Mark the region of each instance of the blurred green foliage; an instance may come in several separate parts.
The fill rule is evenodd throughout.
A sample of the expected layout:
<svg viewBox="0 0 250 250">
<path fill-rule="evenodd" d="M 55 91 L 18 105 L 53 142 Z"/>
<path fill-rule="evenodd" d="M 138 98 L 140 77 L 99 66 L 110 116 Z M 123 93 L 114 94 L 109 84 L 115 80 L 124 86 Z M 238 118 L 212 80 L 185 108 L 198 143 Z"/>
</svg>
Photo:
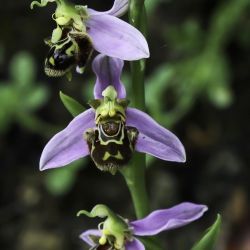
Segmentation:
<svg viewBox="0 0 250 250">
<path fill-rule="evenodd" d="M 233 101 L 233 95 L 231 87 L 231 80 L 230 67 L 224 49 L 226 44 L 240 20 L 241 15 L 246 11 L 246 7 L 250 4 L 248 0 L 244 0 L 236 1 L 232 0 L 221 5 L 217 8 L 212 16 L 210 23 L 209 32 L 202 30 L 197 19 L 187 20 L 180 26 L 173 26 L 164 32 L 166 41 L 172 54 L 179 55 L 177 59 L 160 65 L 150 76 L 146 82 L 146 99 L 149 112 L 163 125 L 170 127 L 176 123 L 188 113 L 198 99 L 206 99 L 218 108 L 227 108 Z"/>
<path fill-rule="evenodd" d="M 29 53 L 25 52 L 18 52 L 12 59 L 9 68 L 9 81 L 0 81 L 0 133 L 3 133 L 7 131 L 11 123 L 16 122 L 32 131 L 43 134 L 47 134 L 46 128 L 49 134 L 49 127 L 46 123 L 46 125 L 36 117 L 34 113 L 40 108 L 47 102 L 49 96 L 49 92 L 44 83 L 40 82 L 36 82 L 36 67 L 35 62 L 33 58 Z"/>
</svg>

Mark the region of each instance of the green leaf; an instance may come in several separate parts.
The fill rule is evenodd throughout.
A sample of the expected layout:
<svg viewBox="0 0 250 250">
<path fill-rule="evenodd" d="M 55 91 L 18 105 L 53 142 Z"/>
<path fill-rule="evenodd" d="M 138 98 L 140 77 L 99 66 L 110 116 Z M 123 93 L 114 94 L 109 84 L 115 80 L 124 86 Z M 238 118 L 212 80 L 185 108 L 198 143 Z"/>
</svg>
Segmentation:
<svg viewBox="0 0 250 250">
<path fill-rule="evenodd" d="M 205 234 L 200 241 L 195 244 L 191 250 L 210 250 L 214 249 L 218 236 L 220 231 L 221 223 L 221 217 L 218 213 L 215 223 L 209 228 L 207 230 Z"/>
<path fill-rule="evenodd" d="M 208 87 L 207 93 L 210 100 L 216 107 L 221 108 L 226 108 L 230 106 L 232 104 L 233 100 L 233 93 L 230 87 L 225 84 L 218 84 L 217 82 L 217 84 L 213 86 L 213 84 L 209 89 Z"/>
<path fill-rule="evenodd" d="M 9 127 L 8 125 L 14 120 L 14 116 L 13 113 L 15 112 L 17 105 L 16 96 L 13 92 L 10 86 L 8 85 L 6 86 L 2 84 L 5 84 L 1 82 L 2 86 L 0 85 L 0 129 L 0 134 L 5 133 L 6 131 Z"/>
<path fill-rule="evenodd" d="M 30 87 L 30 91 L 27 95 L 23 101 L 25 108 L 30 111 L 35 110 L 39 108 L 43 105 L 48 101 L 49 94 L 50 94 L 46 86 L 38 86 L 31 88 Z"/>
<path fill-rule="evenodd" d="M 67 95 L 65 95 L 61 90 L 60 92 L 60 98 L 66 108 L 74 117 L 78 115 L 84 111 L 85 109 L 80 103 L 71 97 Z"/>
<path fill-rule="evenodd" d="M 22 88 L 30 85 L 34 83 L 34 81 L 36 73 L 36 67 L 35 62 L 32 56 L 27 52 L 24 51 L 17 53 L 11 61 L 10 68 L 10 72 L 11 78 L 16 85 Z"/>
</svg>

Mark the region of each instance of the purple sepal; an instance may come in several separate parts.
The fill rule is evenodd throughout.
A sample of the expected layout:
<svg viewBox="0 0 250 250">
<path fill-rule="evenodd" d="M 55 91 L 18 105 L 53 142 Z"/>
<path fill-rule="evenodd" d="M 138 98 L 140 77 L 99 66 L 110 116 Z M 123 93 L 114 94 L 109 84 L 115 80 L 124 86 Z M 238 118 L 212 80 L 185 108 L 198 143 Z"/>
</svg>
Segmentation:
<svg viewBox="0 0 250 250">
<path fill-rule="evenodd" d="M 124 65 L 124 61 L 118 58 L 109 57 L 102 54 L 98 54 L 94 59 L 92 64 L 92 68 L 96 75 L 96 82 L 94 88 L 94 95 L 95 99 L 99 99 L 103 98 L 102 94 L 103 90 L 107 88 L 110 84 L 111 85 L 116 89 L 118 98 L 125 98 L 126 96 L 126 91 L 124 86 L 120 79 L 122 71 Z"/>
<path fill-rule="evenodd" d="M 96 50 L 101 53 L 107 55 L 111 57 L 119 58 L 123 60 L 127 60 L 131 61 L 149 57 L 149 50 L 147 42 L 142 33 L 135 28 L 131 25 L 124 21 L 123 21 L 116 17 L 109 15 L 104 14 L 100 15 L 90 14 L 89 18 L 86 22 L 88 33 L 92 40 L 93 45 Z"/>
<path fill-rule="evenodd" d="M 88 230 L 84 232 L 80 235 L 80 238 L 90 246 L 95 247 L 93 246 L 97 246 L 96 245 L 95 241 L 94 243 L 90 236 L 91 235 L 99 237 L 101 237 L 101 232 L 99 230 L 93 229 L 89 229 L 91 230 Z"/>
<path fill-rule="evenodd" d="M 200 205 L 187 202 L 185 202 L 168 209 L 158 210 L 153 212 L 146 217 L 142 219 L 135 221 L 131 222 L 130 225 L 133 229 L 134 235 L 142 236 L 146 236 L 155 235 L 163 231 L 178 228 L 190 223 L 198 219 L 206 212 L 208 208 L 204 205 Z"/>
<path fill-rule="evenodd" d="M 147 114 L 137 109 L 133 108 L 127 108 L 126 112 L 127 116 L 126 122 L 127 126 L 131 126 L 136 127 L 139 131 L 139 135 L 137 140 L 135 149 L 139 152 L 147 153 L 161 159 L 169 161 L 181 162 L 185 162 L 186 158 L 184 147 L 180 141 L 173 133 L 161 126 Z"/>
<path fill-rule="evenodd" d="M 86 129 L 95 127 L 95 123 L 94 119 L 95 117 L 95 113 L 93 109 L 89 109 L 74 118 L 65 129 L 58 133 L 48 142 L 43 151 L 40 160 L 40 170 L 44 170 L 52 168 L 62 167 L 72 162 L 89 154 L 88 146 L 86 142 L 83 137 L 84 132 Z"/>
</svg>

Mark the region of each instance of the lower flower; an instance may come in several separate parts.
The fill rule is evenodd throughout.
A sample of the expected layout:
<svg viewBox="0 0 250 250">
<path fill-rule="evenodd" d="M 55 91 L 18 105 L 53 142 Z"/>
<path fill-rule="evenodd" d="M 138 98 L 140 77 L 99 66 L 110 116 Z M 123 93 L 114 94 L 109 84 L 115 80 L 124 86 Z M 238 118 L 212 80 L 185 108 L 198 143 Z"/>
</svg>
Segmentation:
<svg viewBox="0 0 250 250">
<path fill-rule="evenodd" d="M 90 249 L 107 250 L 105 249 L 120 250 L 144 250 L 145 248 L 142 242 L 135 237 L 140 236 L 152 236 L 161 232 L 181 227 L 186 225 L 198 219 L 207 211 L 207 207 L 205 205 L 201 205 L 185 202 L 168 209 L 157 210 L 153 212 L 146 217 L 142 219 L 131 222 L 114 213 L 106 205 L 98 205 L 93 208 L 91 212 L 83 210 L 78 213 L 78 216 L 83 214 L 93 218 L 94 217 L 106 218 L 104 222 L 100 223 L 97 230 L 95 229 L 87 230 L 80 235 L 80 238 L 90 246 Z"/>
</svg>

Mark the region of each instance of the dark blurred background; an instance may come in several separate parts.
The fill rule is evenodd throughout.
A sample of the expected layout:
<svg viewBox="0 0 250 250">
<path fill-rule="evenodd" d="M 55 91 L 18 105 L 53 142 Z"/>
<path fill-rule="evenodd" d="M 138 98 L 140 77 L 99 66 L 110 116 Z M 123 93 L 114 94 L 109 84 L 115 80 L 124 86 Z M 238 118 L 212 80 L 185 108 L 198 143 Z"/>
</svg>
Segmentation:
<svg viewBox="0 0 250 250">
<path fill-rule="evenodd" d="M 152 209 L 165 208 L 183 201 L 190 201 L 209 205 L 209 211 L 202 219 L 184 228 L 160 234 L 166 249 L 177 250 L 190 249 L 194 242 L 200 238 L 204 230 L 214 222 L 217 213 L 221 213 L 223 221 L 222 231 L 216 249 L 231 250 L 250 250 L 249 178 L 250 168 L 250 100 L 249 74 L 250 62 L 250 0 L 147 0 L 148 20 L 148 39 L 151 55 L 147 65 L 146 93 L 147 103 L 147 111 L 159 122 L 176 133 L 186 147 L 188 161 L 184 164 L 168 163 L 148 157 L 147 181 Z M 55 25 L 51 18 L 55 4 L 50 4 L 45 8 L 35 8 L 32 12 L 29 7 L 30 1 L 20 1 L 10 0 L 1 2 L 0 15 L 1 30 L 0 45 L 0 230 L 0 250 L 75 250 L 86 249 L 86 245 L 77 238 L 83 230 L 96 226 L 99 220 L 91 220 L 84 217 L 76 218 L 77 211 L 84 209 L 90 210 L 96 203 L 105 203 L 118 213 L 127 218 L 135 218 L 129 193 L 121 175 L 112 176 L 97 170 L 88 157 L 68 167 L 44 172 L 39 172 L 38 163 L 42 149 L 53 134 L 65 126 L 72 118 L 61 102 L 59 96 L 59 90 L 85 104 L 92 96 L 94 75 L 89 64 L 84 75 L 73 74 L 72 82 L 68 82 L 66 78 L 54 79 L 46 77 L 43 71 L 43 65 L 48 49 L 43 42 L 44 38 L 49 37 Z M 107 10 L 113 5 L 111 0 L 102 1 L 98 0 L 80 1 L 76 4 L 86 4 L 98 10 Z M 122 77 L 130 94 L 129 63 Z"/>
</svg>

